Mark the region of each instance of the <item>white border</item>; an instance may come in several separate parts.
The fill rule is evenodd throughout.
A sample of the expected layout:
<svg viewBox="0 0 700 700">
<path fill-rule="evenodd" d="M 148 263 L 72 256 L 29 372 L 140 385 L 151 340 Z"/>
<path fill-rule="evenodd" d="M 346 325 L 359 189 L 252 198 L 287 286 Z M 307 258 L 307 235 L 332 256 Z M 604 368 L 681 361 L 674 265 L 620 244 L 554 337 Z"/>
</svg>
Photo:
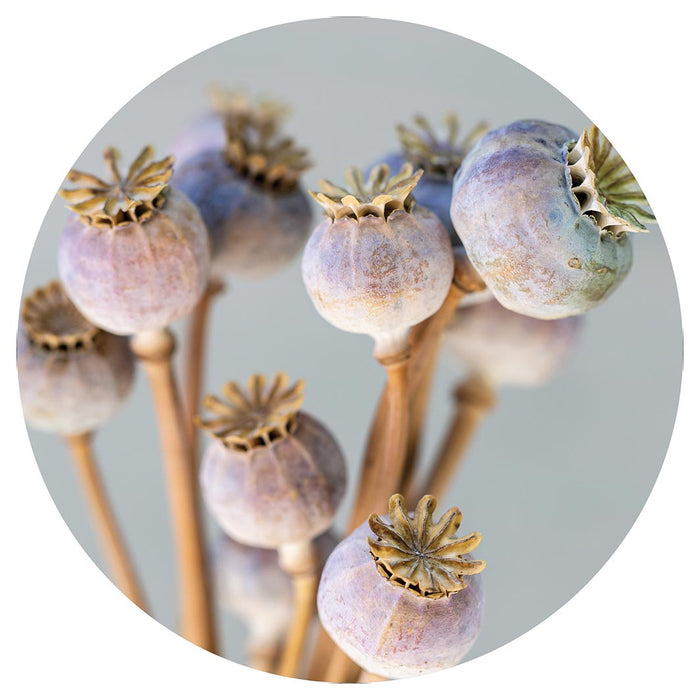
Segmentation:
<svg viewBox="0 0 700 700">
<path fill-rule="evenodd" d="M 638 523 L 608 564 L 575 599 L 527 635 L 458 669 L 414 681 L 430 692 L 455 691 L 477 698 L 686 698 L 697 688 L 694 649 L 697 622 L 698 458 L 692 444 L 698 406 L 697 345 L 698 233 L 693 222 L 697 109 L 692 102 L 697 89 L 698 44 L 689 10 L 675 2 L 664 2 L 656 14 L 631 3 L 491 2 L 472 4 L 434 0 L 384 8 L 373 2 L 220 3 L 208 0 L 187 3 L 99 3 L 76 0 L 66 3 L 14 3 L 4 11 L 2 141 L 3 242 L 10 254 L 5 258 L 2 361 L 4 455 L 0 510 L 3 560 L 2 601 L 3 690 L 6 697 L 122 698 L 126 697 L 215 698 L 262 690 L 326 698 L 329 687 L 259 675 L 196 649 L 134 609 L 107 583 L 71 536 L 48 496 L 32 457 L 20 413 L 13 366 L 14 332 L 23 277 L 33 240 L 58 183 L 87 141 L 129 98 L 174 65 L 219 42 L 254 29 L 293 20 L 351 14 L 407 20 L 457 32 L 505 53 L 548 80 L 602 127 L 624 154 L 655 207 L 674 265 L 682 303 L 687 360 L 677 426 L 665 466 Z M 332 694 L 379 694 L 381 685 L 329 689 Z M 523 546 L 531 547 L 536 562 L 536 541 L 523 532 Z"/>
</svg>

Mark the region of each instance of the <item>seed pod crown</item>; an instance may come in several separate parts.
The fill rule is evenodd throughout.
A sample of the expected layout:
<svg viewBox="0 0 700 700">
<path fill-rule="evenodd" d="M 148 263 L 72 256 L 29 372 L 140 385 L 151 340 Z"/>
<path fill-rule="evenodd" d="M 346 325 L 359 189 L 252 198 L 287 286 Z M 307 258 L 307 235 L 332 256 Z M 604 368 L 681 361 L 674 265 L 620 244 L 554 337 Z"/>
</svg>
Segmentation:
<svg viewBox="0 0 700 700">
<path fill-rule="evenodd" d="M 268 189 L 279 192 L 287 192 L 295 189 L 303 172 L 311 166 L 306 150 L 297 146 L 291 138 L 280 136 L 277 132 L 277 119 L 258 119 L 250 115 L 233 115 L 227 117 L 225 124 L 227 139 L 225 153 L 227 160 L 234 169 L 243 176 Z"/>
<path fill-rule="evenodd" d="M 47 351 L 67 351 L 84 349 L 92 346 L 101 330 L 86 319 L 77 309 L 66 294 L 62 285 L 57 281 L 53 281 L 44 287 L 38 288 L 23 301 L 21 317 L 24 328 L 31 343 Z"/>
<path fill-rule="evenodd" d="M 150 218 L 165 202 L 168 184 L 173 172 L 174 157 L 170 156 L 158 161 L 153 160 L 154 152 L 153 146 L 146 146 L 132 163 L 126 175 L 122 175 L 117 165 L 120 155 L 116 148 L 111 147 L 106 149 L 103 155 L 111 178 L 105 181 L 93 175 L 72 169 L 67 176 L 69 182 L 78 185 L 78 189 L 63 189 L 58 192 L 68 203 L 68 208 L 77 213 L 87 225 L 102 227 L 111 227 L 127 225 L 133 222 L 143 222 Z"/>
<path fill-rule="evenodd" d="M 389 499 L 389 512 L 390 524 L 385 523 L 375 513 L 370 516 L 368 523 L 376 538 L 368 537 L 370 553 L 376 564 L 378 572 L 392 584 L 403 588 L 419 596 L 434 599 L 443 598 L 467 587 L 465 577 L 479 573 L 485 568 L 485 561 L 463 558 L 480 544 L 481 536 L 477 531 L 462 538 L 453 537 L 463 519 L 458 508 L 449 509 L 435 524 L 432 518 L 437 503 L 433 496 L 426 495 L 421 498 L 412 517 L 407 513 L 403 496 L 396 494 Z"/>
<path fill-rule="evenodd" d="M 423 173 L 420 169 L 415 171 L 410 163 L 406 163 L 395 176 L 390 177 L 390 167 L 386 164 L 379 164 L 372 169 L 365 183 L 359 168 L 350 168 L 346 173 L 347 190 L 326 180 L 320 180 L 320 192 L 310 192 L 311 196 L 322 206 L 327 216 L 334 220 L 346 217 L 359 219 L 364 216 L 374 216 L 386 219 L 395 211 L 402 210 L 410 212 L 415 203 L 412 193 Z"/>
<path fill-rule="evenodd" d="M 656 219 L 652 213 L 644 208 L 649 206 L 646 198 L 633 175 L 624 161 L 614 149 L 612 145 L 594 124 L 584 129 L 578 141 L 567 143 L 568 153 L 567 161 L 572 190 L 578 201 L 582 212 L 594 218 L 601 229 L 617 239 L 628 232 L 641 232 L 648 231 L 644 223 L 655 223 Z"/>
<path fill-rule="evenodd" d="M 203 406 L 216 416 L 210 419 L 204 419 L 200 416 L 195 417 L 196 424 L 228 448 L 246 451 L 267 445 L 294 432 L 296 426 L 295 417 L 304 399 L 303 390 L 304 384 L 301 380 L 290 386 L 288 376 L 282 372 L 277 372 L 268 388 L 265 376 L 261 374 L 253 374 L 248 381 L 247 392 L 231 380 L 222 387 L 223 399 L 213 395 L 207 395 L 203 400 Z"/>
<path fill-rule="evenodd" d="M 447 130 L 447 138 L 443 140 L 439 139 L 427 119 L 421 115 L 415 115 L 413 121 L 416 128 L 413 129 L 399 123 L 396 128 L 405 159 L 425 171 L 426 175 L 436 175 L 451 179 L 459 168 L 464 158 L 477 142 L 488 130 L 488 125 L 484 122 L 480 122 L 463 138 L 459 140 L 459 122 L 456 113 L 448 112 L 444 120 Z"/>
<path fill-rule="evenodd" d="M 259 127 L 277 129 L 283 119 L 289 113 L 289 107 L 271 98 L 261 96 L 257 98 L 253 98 L 248 91 L 242 89 L 228 90 L 218 86 L 212 86 L 209 90 L 209 99 L 214 111 L 224 119 L 231 118 L 248 123 L 258 125 Z"/>
</svg>

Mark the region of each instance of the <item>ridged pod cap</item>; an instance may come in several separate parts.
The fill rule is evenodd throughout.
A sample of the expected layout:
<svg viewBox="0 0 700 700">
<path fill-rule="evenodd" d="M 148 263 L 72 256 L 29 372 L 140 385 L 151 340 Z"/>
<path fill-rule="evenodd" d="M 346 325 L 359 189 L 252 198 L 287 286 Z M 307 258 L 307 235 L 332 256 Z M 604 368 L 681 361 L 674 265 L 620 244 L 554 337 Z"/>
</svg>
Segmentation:
<svg viewBox="0 0 700 700">
<path fill-rule="evenodd" d="M 263 375 L 251 375 L 247 392 L 231 381 L 223 386 L 224 399 L 210 395 L 204 398 L 204 407 L 214 414 L 210 419 L 197 418 L 197 424 L 215 438 L 205 453 L 200 470 L 200 480 L 204 501 L 220 527 L 232 538 L 252 546 L 276 548 L 282 545 L 307 541 L 328 529 L 344 493 L 346 484 L 345 463 L 338 444 L 328 430 L 314 418 L 298 410 L 304 398 L 302 382 L 289 387 L 287 376 L 279 372 L 268 387 Z"/>
<path fill-rule="evenodd" d="M 562 126 L 539 121 L 520 121 L 488 133 L 466 158 L 455 179 L 451 212 L 452 220 L 472 262 L 502 305 L 516 312 L 544 319 L 560 318 L 584 313 L 607 298 L 627 274 L 632 263 L 632 248 L 627 233 L 646 230 L 643 223 L 654 221 L 644 195 L 624 162 L 597 128 L 593 125 L 579 136 Z"/>
<path fill-rule="evenodd" d="M 483 592 L 479 574 L 485 566 L 484 562 L 472 559 L 471 553 L 479 544 L 481 537 L 477 532 L 462 538 L 453 537 L 461 521 L 461 513 L 454 507 L 434 523 L 435 498 L 425 495 L 417 505 L 415 514 L 408 513 L 403 498 L 397 494 L 390 499 L 390 515 L 380 518 L 373 514 L 368 521 L 339 544 L 324 567 L 318 591 L 318 607 L 321 623 L 336 644 L 361 667 L 372 673 L 389 678 L 403 678 L 450 667 L 459 662 L 475 642 L 481 627 L 483 611 Z"/>
<path fill-rule="evenodd" d="M 21 311 L 17 341 L 17 363 L 22 404 L 26 421 L 33 428 L 62 435 L 74 435 L 96 430 L 109 420 L 123 404 L 133 386 L 134 362 L 127 340 L 99 329 L 84 318 L 68 298 L 59 282 L 51 282 L 25 298 Z"/>
<path fill-rule="evenodd" d="M 67 293 L 83 315 L 98 326 L 119 335 L 126 335 L 163 328 L 189 313 L 201 296 L 208 280 L 210 263 L 208 238 L 205 225 L 198 211 L 185 195 L 167 184 L 172 174 L 173 158 L 153 162 L 153 149 L 147 146 L 132 164 L 124 177 L 117 167 L 118 153 L 113 147 L 104 152 L 110 175 L 108 181 L 73 169 L 67 179 L 77 185 L 78 189 L 65 189 L 60 192 L 76 215 L 69 220 L 61 236 L 58 258 L 60 275 Z"/>
</svg>

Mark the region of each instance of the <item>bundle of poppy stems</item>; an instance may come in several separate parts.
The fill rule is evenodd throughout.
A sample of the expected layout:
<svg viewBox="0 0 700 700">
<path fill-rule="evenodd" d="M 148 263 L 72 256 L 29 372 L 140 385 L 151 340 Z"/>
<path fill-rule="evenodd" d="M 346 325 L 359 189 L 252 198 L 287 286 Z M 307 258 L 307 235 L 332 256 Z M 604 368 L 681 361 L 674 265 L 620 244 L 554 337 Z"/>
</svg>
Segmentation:
<svg viewBox="0 0 700 700">
<path fill-rule="evenodd" d="M 493 130 L 481 123 L 461 137 L 456 115 L 446 115 L 446 135 L 439 135 L 422 116 L 398 130 L 398 147 L 365 170 L 349 168 L 345 187 L 322 180 L 318 190 L 306 194 L 299 180 L 312 161 L 281 129 L 288 109 L 273 101 L 218 89 L 211 111 L 182 131 L 170 156 L 158 158 L 147 145 L 125 170 L 115 147 L 105 149 L 106 176 L 71 170 L 61 194 L 71 213 L 57 245 L 59 277 L 24 298 L 18 331 L 18 366 L 23 407 L 28 425 L 61 436 L 71 454 L 110 575 L 122 591 L 145 611 L 149 604 L 102 481 L 91 439 L 128 397 L 137 364 L 147 373 L 161 446 L 175 550 L 181 636 L 212 652 L 219 648 L 212 599 L 247 623 L 249 664 L 259 669 L 292 677 L 339 682 L 365 682 L 408 677 L 454 666 L 471 650 L 484 623 L 483 561 L 472 556 L 482 539 L 478 531 L 457 534 L 463 517 L 457 506 L 435 514 L 483 417 L 494 408 L 500 386 L 540 386 L 557 370 L 575 340 L 581 315 L 606 299 L 630 270 L 630 236 L 654 221 L 644 195 L 619 155 L 594 125 L 579 133 L 544 121 L 519 121 Z M 285 374 L 233 377 L 216 392 L 204 394 L 202 383 L 210 309 L 231 276 L 263 277 L 294 263 L 303 248 L 300 270 L 309 298 L 321 317 L 341 330 L 373 337 L 375 358 L 386 370 L 386 382 L 370 425 L 343 536 L 331 529 L 346 492 L 346 464 L 340 443 L 319 419 L 303 411 L 304 383 Z M 421 478 L 417 466 L 433 378 L 443 339 L 466 371 L 454 390 L 452 417 L 432 463 Z M 178 387 L 172 322 L 189 318 L 183 345 L 184 391 Z M 215 548 L 205 545 L 202 503 L 221 530 Z M 314 200 L 325 216 L 311 232 Z"/>
</svg>

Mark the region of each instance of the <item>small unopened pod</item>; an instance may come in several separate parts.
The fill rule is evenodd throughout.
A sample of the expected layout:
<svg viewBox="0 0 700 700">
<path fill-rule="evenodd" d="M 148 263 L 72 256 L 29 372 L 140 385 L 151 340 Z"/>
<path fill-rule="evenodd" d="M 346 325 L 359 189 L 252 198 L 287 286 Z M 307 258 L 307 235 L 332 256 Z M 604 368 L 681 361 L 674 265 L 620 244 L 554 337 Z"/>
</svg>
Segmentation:
<svg viewBox="0 0 700 700">
<path fill-rule="evenodd" d="M 479 544 L 482 536 L 475 532 L 461 538 L 454 537 L 461 522 L 461 512 L 453 507 L 434 523 L 435 500 L 431 495 L 421 498 L 414 513 L 407 512 L 404 498 L 396 493 L 389 501 L 389 515 L 381 518 L 374 514 L 339 545 L 330 556 L 322 573 L 317 599 L 320 621 L 333 640 L 351 659 L 368 672 L 388 678 L 403 678 L 448 668 L 458 663 L 475 643 L 481 628 L 483 613 L 483 592 L 479 574 L 486 567 L 483 561 L 473 559 L 470 554 Z"/>
<path fill-rule="evenodd" d="M 225 383 L 222 391 L 224 398 L 207 395 L 203 406 L 214 415 L 211 419 L 198 419 L 198 424 L 214 438 L 204 455 L 201 465 L 200 478 L 203 498 L 215 520 L 228 535 L 240 542 L 258 547 L 277 548 L 285 544 L 307 541 L 328 529 L 344 494 L 346 482 L 345 462 L 339 445 L 326 427 L 313 417 L 299 410 L 303 400 L 303 382 L 288 386 L 287 375 L 279 372 L 268 386 L 263 375 L 251 375 L 247 392 L 233 382 Z"/>
<path fill-rule="evenodd" d="M 280 136 L 277 131 L 277 119 L 270 117 L 264 108 L 229 116 L 225 120 L 225 146 L 199 152 L 177 166 L 173 183 L 190 197 L 200 210 L 210 235 L 212 252 L 212 275 L 221 278 L 232 274 L 248 277 L 260 277 L 275 271 L 291 260 L 301 249 L 309 234 L 311 222 L 311 207 L 306 195 L 299 187 L 300 176 L 310 165 L 305 150 L 298 148 L 290 139 Z"/>
<path fill-rule="evenodd" d="M 60 275 L 67 293 L 82 314 L 100 327 L 120 335 L 129 335 L 143 331 L 163 328 L 187 314 L 199 300 L 208 281 L 210 264 L 208 236 L 205 225 L 195 205 L 180 191 L 168 185 L 173 171 L 173 157 L 154 162 L 152 147 L 145 147 L 124 176 L 117 167 L 119 153 L 113 148 L 106 149 L 104 156 L 111 176 L 106 180 L 72 169 L 67 179 L 78 188 L 60 190 L 61 195 L 75 214 L 64 228 L 59 245 L 58 259 Z"/>
<path fill-rule="evenodd" d="M 457 310 L 445 333 L 446 344 L 455 356 L 494 387 L 507 385 L 522 386 L 539 386 L 549 380 L 562 364 L 576 340 L 581 321 L 581 317 L 547 320 L 537 319 L 510 311 L 494 300 L 473 306 L 461 308 Z"/>
<path fill-rule="evenodd" d="M 472 262 L 502 305 L 516 312 L 542 319 L 560 318 L 584 313 L 599 304 L 613 292 L 628 273 L 632 262 L 632 247 L 628 233 L 646 231 L 645 223 L 655 222 L 644 195 L 627 166 L 596 126 L 584 130 L 580 137 L 565 127 L 541 121 L 518 121 L 486 134 L 467 156 L 455 178 L 451 211 L 452 220 Z"/>
<path fill-rule="evenodd" d="M 453 226 L 450 215 L 453 179 L 463 160 L 482 136 L 489 130 L 485 122 L 480 122 L 465 135 L 460 137 L 459 121 L 456 113 L 450 112 L 445 115 L 444 121 L 447 128 L 446 136 L 442 137 L 435 131 L 428 120 L 423 115 L 416 115 L 413 120 L 413 128 L 400 124 L 396 128 L 400 144 L 400 151 L 390 153 L 380 161 L 388 164 L 392 172 L 398 172 L 407 161 L 416 169 L 422 169 L 424 173 L 414 190 L 414 195 L 418 204 L 425 207 L 438 216 L 450 235 L 452 245 L 462 247 L 462 243 Z"/>
<path fill-rule="evenodd" d="M 416 205 L 412 192 L 421 177 L 422 171 L 415 171 L 408 163 L 393 178 L 386 163 L 375 167 L 365 183 L 358 169 L 352 169 L 347 173 L 348 190 L 321 180 L 321 192 L 310 193 L 324 209 L 326 216 L 312 234 L 306 246 L 302 262 L 303 279 L 308 293 L 321 316 L 341 330 L 371 335 L 376 343 L 375 356 L 380 357 L 405 350 L 409 329 L 437 311 L 446 296 L 452 281 L 454 262 L 449 236 L 439 218 L 429 210 Z"/>
<path fill-rule="evenodd" d="M 36 290 L 23 301 L 17 338 L 17 363 L 22 406 L 27 423 L 36 429 L 66 436 L 88 433 L 102 426 L 117 412 L 127 398 L 132 387 L 134 375 L 134 361 L 127 339 L 99 329 L 82 316 L 67 296 L 60 283 L 55 281 Z"/>
</svg>

